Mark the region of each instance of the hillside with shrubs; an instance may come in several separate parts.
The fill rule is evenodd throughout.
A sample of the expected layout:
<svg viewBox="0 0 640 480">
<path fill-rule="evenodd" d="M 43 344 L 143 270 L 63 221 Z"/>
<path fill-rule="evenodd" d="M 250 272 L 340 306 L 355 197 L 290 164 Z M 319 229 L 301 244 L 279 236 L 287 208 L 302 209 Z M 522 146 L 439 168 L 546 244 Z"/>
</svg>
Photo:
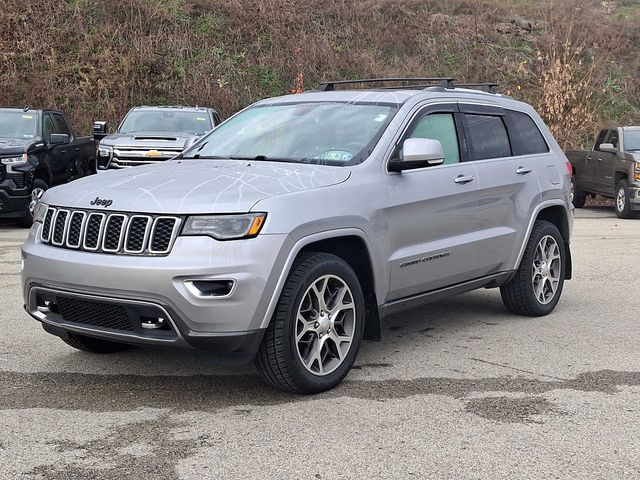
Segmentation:
<svg viewBox="0 0 640 480">
<path fill-rule="evenodd" d="M 81 132 L 88 133 L 93 120 L 104 119 L 113 127 L 131 106 L 142 104 L 185 104 L 215 106 L 224 118 L 257 99 L 315 87 L 320 80 L 393 76 L 451 76 L 466 82 L 497 81 L 501 91 L 533 104 L 549 124 L 561 144 L 566 147 L 588 144 L 599 125 L 640 122 L 640 1 L 552 0 L 545 1 L 501 0 L 118 0 L 3 0 L 0 15 L 0 104 L 65 109 Z"/>
</svg>

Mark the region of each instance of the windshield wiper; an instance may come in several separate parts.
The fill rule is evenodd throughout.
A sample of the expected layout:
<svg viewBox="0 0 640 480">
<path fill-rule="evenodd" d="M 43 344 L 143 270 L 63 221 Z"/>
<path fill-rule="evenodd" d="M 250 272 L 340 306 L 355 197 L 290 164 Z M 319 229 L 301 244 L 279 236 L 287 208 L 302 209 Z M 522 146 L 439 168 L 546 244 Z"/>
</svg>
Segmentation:
<svg viewBox="0 0 640 480">
<path fill-rule="evenodd" d="M 234 155 L 226 157 L 226 158 L 234 160 L 253 161 L 260 161 L 281 162 L 291 162 L 298 163 L 301 161 L 296 158 L 274 158 L 261 154 L 253 156 L 240 156 Z"/>
</svg>

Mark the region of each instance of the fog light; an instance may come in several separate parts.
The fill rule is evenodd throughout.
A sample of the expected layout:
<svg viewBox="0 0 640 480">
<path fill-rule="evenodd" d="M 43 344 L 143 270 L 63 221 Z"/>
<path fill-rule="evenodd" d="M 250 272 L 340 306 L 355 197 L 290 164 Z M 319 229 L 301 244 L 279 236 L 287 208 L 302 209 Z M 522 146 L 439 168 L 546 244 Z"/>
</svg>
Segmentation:
<svg viewBox="0 0 640 480">
<path fill-rule="evenodd" d="M 147 329 L 159 329 L 165 327 L 166 323 L 165 319 L 162 317 L 155 317 L 141 316 L 140 319 L 142 328 Z"/>
<path fill-rule="evenodd" d="M 236 283 L 235 280 L 185 280 L 184 283 L 187 289 L 194 295 L 198 297 L 227 297 L 233 292 Z"/>
</svg>

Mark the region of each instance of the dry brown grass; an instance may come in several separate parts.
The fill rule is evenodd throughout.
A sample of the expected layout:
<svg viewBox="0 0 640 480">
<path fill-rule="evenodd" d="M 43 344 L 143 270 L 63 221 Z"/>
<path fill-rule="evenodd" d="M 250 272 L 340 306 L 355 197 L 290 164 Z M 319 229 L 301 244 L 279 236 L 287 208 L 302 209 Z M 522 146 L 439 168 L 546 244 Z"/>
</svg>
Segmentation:
<svg viewBox="0 0 640 480">
<path fill-rule="evenodd" d="M 634 50 L 640 43 L 638 14 L 618 20 L 615 13 L 602 13 L 596 0 L 579 0 L 538 2 L 471 0 L 199 0 L 78 0 L 56 1 L 4 0 L 0 16 L 0 104 L 60 107 L 68 111 L 79 130 L 87 132 L 93 119 L 107 119 L 113 126 L 131 106 L 141 104 L 195 104 L 216 106 L 225 116 L 258 99 L 287 92 L 298 87 L 298 73 L 304 74 L 304 87 L 311 88 L 323 79 L 348 77 L 450 75 L 465 81 L 498 80 L 506 90 L 536 106 L 565 146 L 584 142 L 599 123 L 638 121 L 640 60 Z M 509 23 L 516 15 L 534 22 L 532 33 Z"/>
</svg>

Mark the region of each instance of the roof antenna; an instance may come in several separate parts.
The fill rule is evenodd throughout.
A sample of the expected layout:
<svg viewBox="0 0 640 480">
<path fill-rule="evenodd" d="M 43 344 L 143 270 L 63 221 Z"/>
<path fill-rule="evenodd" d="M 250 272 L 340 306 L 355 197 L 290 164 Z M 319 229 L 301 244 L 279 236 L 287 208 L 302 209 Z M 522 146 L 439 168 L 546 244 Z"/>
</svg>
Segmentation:
<svg viewBox="0 0 640 480">
<path fill-rule="evenodd" d="M 26 104 L 23 108 L 23 112 L 25 112 L 29 111 L 30 107 L 27 105 Z"/>
</svg>

